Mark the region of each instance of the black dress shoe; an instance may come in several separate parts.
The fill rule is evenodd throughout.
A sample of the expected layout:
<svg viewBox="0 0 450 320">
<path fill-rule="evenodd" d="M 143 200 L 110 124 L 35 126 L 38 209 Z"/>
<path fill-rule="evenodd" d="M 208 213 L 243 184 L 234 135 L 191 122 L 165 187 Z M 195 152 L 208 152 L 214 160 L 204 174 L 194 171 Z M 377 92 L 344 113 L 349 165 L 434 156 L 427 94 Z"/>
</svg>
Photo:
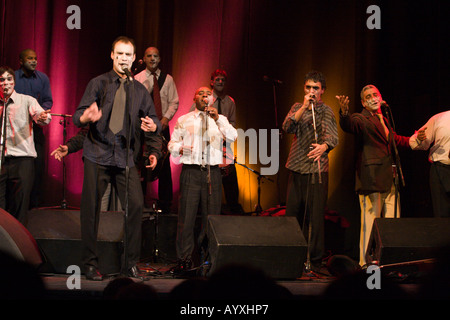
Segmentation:
<svg viewBox="0 0 450 320">
<path fill-rule="evenodd" d="M 92 266 L 88 266 L 85 275 L 87 280 L 100 281 L 104 280 L 103 279 L 103 276 L 96 267 Z"/>
<path fill-rule="evenodd" d="M 125 275 L 125 276 L 139 279 L 144 280 L 144 281 L 149 279 L 143 275 L 142 274 L 138 267 L 136 265 L 130 268 L 129 268 Z"/>
</svg>

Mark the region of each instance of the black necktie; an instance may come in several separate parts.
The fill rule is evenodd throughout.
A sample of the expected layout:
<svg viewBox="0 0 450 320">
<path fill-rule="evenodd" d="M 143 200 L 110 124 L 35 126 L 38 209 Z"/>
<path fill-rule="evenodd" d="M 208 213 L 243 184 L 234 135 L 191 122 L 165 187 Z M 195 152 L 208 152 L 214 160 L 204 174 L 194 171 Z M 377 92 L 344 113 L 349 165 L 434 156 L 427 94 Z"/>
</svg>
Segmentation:
<svg viewBox="0 0 450 320">
<path fill-rule="evenodd" d="M 160 120 L 162 117 L 162 110 L 161 101 L 159 84 L 155 72 L 152 73 L 153 77 L 153 99 L 155 107 L 156 114 Z"/>
<path fill-rule="evenodd" d="M 221 98 L 217 97 L 218 103 L 218 114 L 222 114 L 221 107 Z"/>
<path fill-rule="evenodd" d="M 125 79 L 120 79 L 120 86 L 116 92 L 110 119 L 109 126 L 112 132 L 115 134 L 121 130 L 123 126 L 124 117 L 126 100 L 126 94 L 124 86 Z"/>
</svg>

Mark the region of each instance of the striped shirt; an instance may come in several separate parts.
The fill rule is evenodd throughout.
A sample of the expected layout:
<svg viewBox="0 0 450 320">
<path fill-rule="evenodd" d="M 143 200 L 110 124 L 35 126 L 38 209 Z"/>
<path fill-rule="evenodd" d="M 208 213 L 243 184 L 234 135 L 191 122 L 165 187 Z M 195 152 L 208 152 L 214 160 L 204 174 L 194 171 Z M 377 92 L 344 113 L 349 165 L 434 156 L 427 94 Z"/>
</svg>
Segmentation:
<svg viewBox="0 0 450 320">
<path fill-rule="evenodd" d="M 294 104 L 291 108 L 283 123 L 282 127 L 284 131 L 295 135 L 292 143 L 286 165 L 287 169 L 303 174 L 314 173 L 319 173 L 318 166 L 306 156 L 309 153 L 311 144 L 315 142 L 313 118 L 312 110 L 306 109 L 302 115 L 299 122 L 295 122 L 295 114 L 302 104 Z M 314 109 L 315 112 L 314 117 L 316 122 L 317 142 L 319 144 L 327 143 L 328 149 L 322 155 L 320 159 L 320 168 L 321 172 L 328 172 L 329 166 L 328 154 L 338 143 L 338 135 L 336 118 L 331 108 L 320 101 Z"/>
</svg>

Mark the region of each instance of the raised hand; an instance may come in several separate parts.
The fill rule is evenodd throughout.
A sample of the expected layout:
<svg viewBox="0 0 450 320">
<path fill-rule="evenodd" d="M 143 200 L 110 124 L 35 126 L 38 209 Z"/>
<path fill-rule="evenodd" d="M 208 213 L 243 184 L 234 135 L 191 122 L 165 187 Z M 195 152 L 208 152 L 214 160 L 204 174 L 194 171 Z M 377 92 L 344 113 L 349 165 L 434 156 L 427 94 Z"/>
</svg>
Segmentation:
<svg viewBox="0 0 450 320">
<path fill-rule="evenodd" d="M 347 96 L 341 95 L 336 96 L 337 100 L 338 99 L 341 111 L 344 115 L 346 115 L 348 114 L 349 106 L 349 98 Z"/>
</svg>

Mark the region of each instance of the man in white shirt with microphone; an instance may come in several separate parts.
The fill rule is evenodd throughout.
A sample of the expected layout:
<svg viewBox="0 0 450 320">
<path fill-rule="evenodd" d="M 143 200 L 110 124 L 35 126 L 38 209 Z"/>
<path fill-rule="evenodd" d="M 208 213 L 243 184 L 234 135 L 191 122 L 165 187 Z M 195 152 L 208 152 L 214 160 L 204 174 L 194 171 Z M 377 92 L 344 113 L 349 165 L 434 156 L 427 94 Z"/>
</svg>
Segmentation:
<svg viewBox="0 0 450 320">
<path fill-rule="evenodd" d="M 188 271 L 193 265 L 192 259 L 195 247 L 194 230 L 197 213 L 200 204 L 202 216 L 202 229 L 199 236 L 198 242 L 200 249 L 207 250 L 202 242 L 205 238 L 205 229 L 207 222 L 207 215 L 212 214 L 219 215 L 221 211 L 222 191 L 221 173 L 219 166 L 223 161 L 223 140 L 235 141 L 237 137 L 237 131 L 229 122 L 225 116 L 219 115 L 217 109 L 211 106 L 213 101 L 211 88 L 201 87 L 195 91 L 194 101 L 196 106 L 195 110 L 183 115 L 177 121 L 168 148 L 173 157 L 178 157 L 183 166 L 180 177 L 180 192 L 176 246 L 178 265 L 173 269 L 174 273 L 182 273 Z"/>
</svg>

